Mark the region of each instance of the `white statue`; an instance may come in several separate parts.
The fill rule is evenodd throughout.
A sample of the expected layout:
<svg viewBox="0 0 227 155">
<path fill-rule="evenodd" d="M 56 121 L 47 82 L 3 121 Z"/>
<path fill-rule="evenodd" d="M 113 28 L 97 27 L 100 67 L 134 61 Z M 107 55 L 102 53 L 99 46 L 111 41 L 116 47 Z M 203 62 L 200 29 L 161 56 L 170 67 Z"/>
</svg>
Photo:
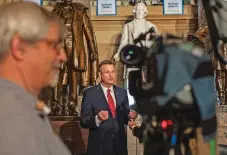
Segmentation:
<svg viewBox="0 0 227 155">
<path fill-rule="evenodd" d="M 119 61 L 120 57 L 120 53 L 123 47 L 129 44 L 134 44 L 134 40 L 137 39 L 143 32 L 143 34 L 147 32 L 152 28 L 157 32 L 157 29 L 155 25 L 145 19 L 145 18 L 148 13 L 147 7 L 146 7 L 144 3 L 137 3 L 133 10 L 134 20 L 124 25 L 121 36 L 121 39 L 119 48 L 116 54 L 114 55 L 113 60 L 115 62 Z M 146 38 L 146 40 L 142 42 L 142 45 L 149 48 L 152 44 L 152 41 L 149 40 L 150 36 L 151 35 L 147 35 Z M 138 43 L 137 46 L 140 46 Z"/>
<path fill-rule="evenodd" d="M 120 57 L 120 53 L 123 47 L 130 44 L 133 45 L 135 44 L 134 41 L 136 39 L 142 34 L 144 34 L 149 31 L 152 27 L 154 30 L 154 32 L 157 32 L 157 29 L 155 25 L 145 19 L 145 18 L 148 13 L 147 6 L 146 8 L 145 4 L 140 2 L 141 3 L 137 3 L 133 10 L 134 20 L 124 25 L 121 38 L 120 45 L 116 54 L 114 55 L 113 60 L 115 62 L 119 61 Z M 129 101 L 129 104 L 132 105 L 135 103 L 134 98 L 129 94 L 128 85 L 128 78 L 129 72 L 139 70 L 135 68 L 126 68 L 126 65 L 124 65 L 124 73 L 123 77 L 124 81 L 124 87 L 127 89 Z M 145 41 L 142 41 L 142 46 L 145 47 L 150 48 L 153 43 L 150 39 L 150 37 L 149 33 L 146 37 Z M 141 46 L 141 44 L 136 44 L 137 46 Z"/>
</svg>

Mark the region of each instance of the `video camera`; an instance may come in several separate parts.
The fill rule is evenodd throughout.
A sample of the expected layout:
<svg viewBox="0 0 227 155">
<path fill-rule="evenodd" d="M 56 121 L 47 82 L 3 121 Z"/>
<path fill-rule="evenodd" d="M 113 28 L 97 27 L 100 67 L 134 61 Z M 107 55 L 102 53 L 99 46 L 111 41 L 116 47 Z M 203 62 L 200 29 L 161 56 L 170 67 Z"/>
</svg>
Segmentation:
<svg viewBox="0 0 227 155">
<path fill-rule="evenodd" d="M 121 61 L 126 65 L 126 68 L 137 68 L 130 72 L 128 78 L 128 85 L 130 94 L 134 97 L 136 105 L 134 110 L 142 115 L 144 128 L 143 132 L 144 152 L 145 155 L 165 155 L 169 154 L 174 155 L 179 155 L 182 153 L 181 146 L 183 143 L 186 148 L 184 153 L 189 153 L 188 144 L 190 138 L 196 138 L 195 132 L 198 127 L 202 128 L 204 139 L 206 142 L 214 139 L 216 132 L 216 117 L 215 113 L 216 97 L 214 86 L 214 80 L 211 60 L 209 56 L 205 56 L 202 49 L 189 42 L 185 41 L 181 38 L 176 37 L 168 34 L 167 35 L 157 36 L 152 35 L 151 39 L 154 43 L 151 48 L 140 47 L 133 45 L 128 45 L 123 48 L 120 54 Z"/>
</svg>

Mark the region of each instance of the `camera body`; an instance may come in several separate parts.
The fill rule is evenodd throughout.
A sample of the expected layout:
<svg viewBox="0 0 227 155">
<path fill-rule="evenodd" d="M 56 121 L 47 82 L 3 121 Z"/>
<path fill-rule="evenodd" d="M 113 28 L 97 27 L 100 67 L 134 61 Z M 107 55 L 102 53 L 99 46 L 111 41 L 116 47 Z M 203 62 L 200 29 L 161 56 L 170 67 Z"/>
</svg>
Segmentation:
<svg viewBox="0 0 227 155">
<path fill-rule="evenodd" d="M 123 48 L 120 56 L 123 63 L 128 68 L 138 68 L 129 73 L 128 80 L 129 93 L 134 97 L 136 105 L 135 110 L 143 116 L 143 122 L 146 126 L 144 130 L 144 146 L 146 155 L 159 154 L 167 154 L 172 149 L 176 154 L 180 154 L 180 146 L 182 143 L 187 145 L 187 137 L 190 136 L 195 138 L 195 132 L 196 128 L 201 127 L 203 128 L 203 135 L 205 140 L 209 140 L 215 138 L 216 128 L 216 117 L 215 112 L 216 96 L 213 81 L 214 80 L 212 66 L 212 62 L 210 56 L 204 56 L 204 51 L 193 44 L 171 35 L 155 37 L 154 43 L 152 47 L 148 49 L 138 47 L 133 45 L 129 45 Z M 191 132 L 185 133 L 189 128 Z"/>
</svg>

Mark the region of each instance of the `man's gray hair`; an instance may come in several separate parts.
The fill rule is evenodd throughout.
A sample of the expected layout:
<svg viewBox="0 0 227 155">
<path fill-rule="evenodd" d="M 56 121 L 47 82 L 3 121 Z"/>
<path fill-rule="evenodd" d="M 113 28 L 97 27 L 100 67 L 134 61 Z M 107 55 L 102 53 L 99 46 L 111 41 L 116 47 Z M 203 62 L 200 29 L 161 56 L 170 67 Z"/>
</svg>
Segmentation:
<svg viewBox="0 0 227 155">
<path fill-rule="evenodd" d="M 147 16 L 148 12 L 146 5 L 142 2 L 138 2 L 140 3 L 137 3 L 134 7 L 132 12 L 134 16 L 135 15 L 137 7 L 140 5 L 142 5 L 142 6 L 144 9 L 145 14 L 146 14 Z"/>
<path fill-rule="evenodd" d="M 0 62 L 10 49 L 10 45 L 12 40 L 12 37 L 16 34 L 17 34 L 24 40 L 33 42 L 44 39 L 46 36 L 52 23 L 55 23 L 59 25 L 60 36 L 62 40 L 63 39 L 65 31 L 65 27 L 57 16 L 36 4 L 31 2 L 14 2 L 16 3 L 8 4 L 2 4 L 0 7 Z"/>
</svg>

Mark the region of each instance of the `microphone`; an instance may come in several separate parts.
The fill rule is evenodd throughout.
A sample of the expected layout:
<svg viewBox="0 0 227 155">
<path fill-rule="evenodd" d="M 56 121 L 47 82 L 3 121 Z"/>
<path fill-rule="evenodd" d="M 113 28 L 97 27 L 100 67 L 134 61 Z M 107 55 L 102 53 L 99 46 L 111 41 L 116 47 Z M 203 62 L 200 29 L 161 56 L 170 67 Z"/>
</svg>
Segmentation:
<svg viewBox="0 0 227 155">
<path fill-rule="evenodd" d="M 46 105 L 43 101 L 39 100 L 38 100 L 36 104 L 36 110 L 46 115 L 48 115 L 51 111 L 49 107 L 47 106 Z"/>
</svg>

